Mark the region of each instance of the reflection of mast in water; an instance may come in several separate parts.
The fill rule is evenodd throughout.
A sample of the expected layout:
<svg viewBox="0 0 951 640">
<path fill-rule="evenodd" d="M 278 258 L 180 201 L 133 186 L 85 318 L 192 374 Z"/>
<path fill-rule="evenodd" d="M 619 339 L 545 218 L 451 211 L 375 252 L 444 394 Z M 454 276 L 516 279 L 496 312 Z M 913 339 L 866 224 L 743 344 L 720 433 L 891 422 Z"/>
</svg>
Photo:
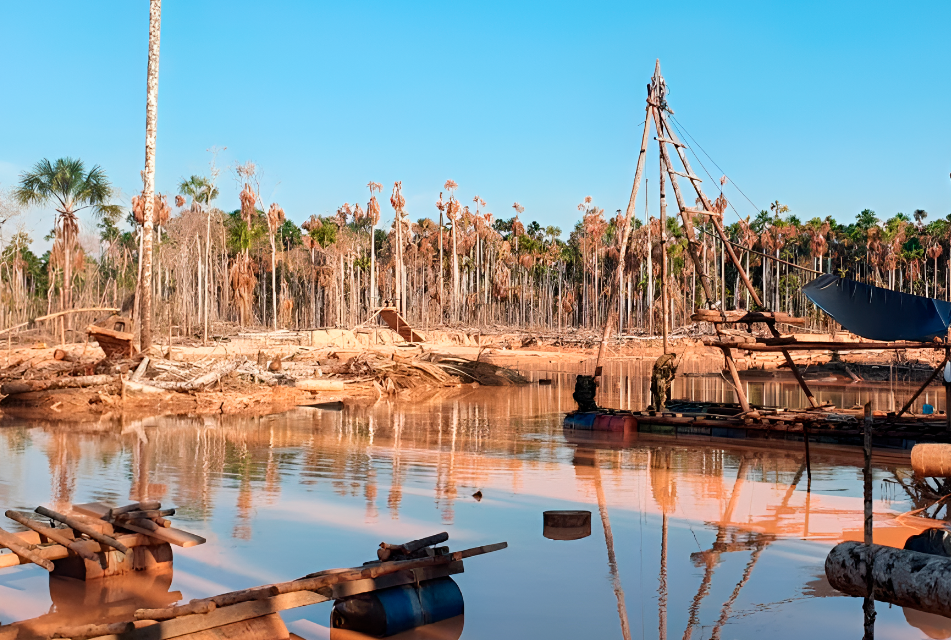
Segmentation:
<svg viewBox="0 0 951 640">
<path fill-rule="evenodd" d="M 614 541 L 602 483 L 598 451 L 587 451 L 587 455 L 593 455 L 593 476 L 600 514 L 602 522 L 607 550 L 609 568 L 611 575 L 613 588 L 617 601 L 617 606 L 622 634 L 625 640 L 631 640 L 631 636 L 623 588 L 620 580 L 614 548 Z M 577 450 L 576 455 L 582 450 Z"/>
<path fill-rule="evenodd" d="M 741 490 L 744 484 L 749 465 L 749 458 L 744 455 L 741 459 L 731 496 L 719 526 L 713 551 L 701 554 L 705 565 L 704 575 L 699 589 L 688 609 L 689 617 L 683 638 L 689 640 L 693 629 L 698 623 L 698 618 L 701 601 L 709 592 L 714 569 L 719 559 L 719 550 L 723 548 L 726 535 L 726 524 L 730 522 Z"/>
<path fill-rule="evenodd" d="M 671 471 L 672 461 L 672 451 L 664 449 L 659 449 L 651 451 L 650 462 L 650 474 L 651 490 L 655 500 L 662 510 L 662 533 L 660 571 L 658 591 L 659 621 L 659 640 L 667 640 L 667 602 L 668 598 L 667 585 L 668 518 L 668 514 L 675 511 L 677 496 L 675 476 Z"/>
</svg>

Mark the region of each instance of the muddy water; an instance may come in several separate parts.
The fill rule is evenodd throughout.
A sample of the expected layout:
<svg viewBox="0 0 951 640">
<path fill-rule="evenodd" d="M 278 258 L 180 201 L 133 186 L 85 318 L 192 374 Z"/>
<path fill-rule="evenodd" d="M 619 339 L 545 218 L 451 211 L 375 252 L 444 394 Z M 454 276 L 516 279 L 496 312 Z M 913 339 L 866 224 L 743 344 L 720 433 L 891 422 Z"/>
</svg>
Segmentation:
<svg viewBox="0 0 951 640">
<path fill-rule="evenodd" d="M 406 403 L 386 402 L 334 411 L 307 408 L 269 417 L 118 419 L 64 426 L 6 420 L 0 430 L 0 507 L 20 509 L 94 501 L 117 504 L 148 497 L 179 507 L 175 525 L 208 538 L 207 545 L 176 550 L 173 576 L 127 587 L 147 594 L 143 601 L 169 603 L 296 577 L 316 570 L 357 565 L 372 558 L 379 541 L 399 542 L 446 530 L 454 549 L 507 540 L 507 550 L 466 561 L 466 572 L 456 577 L 466 602 L 463 638 L 622 638 L 622 619 L 634 638 L 838 638 L 862 634 L 861 600 L 839 596 L 825 581 L 822 561 L 837 541 L 861 538 L 861 457 L 814 449 L 810 484 L 798 452 L 682 444 L 642 438 L 620 443 L 566 440 L 560 421 L 573 406 L 568 373 L 533 373 L 554 379 L 554 385 L 509 389 L 478 389 Z M 72 592 L 33 566 L 0 570 L 0 624 L 58 611 L 67 612 L 119 597 L 93 585 Z M 875 464 L 876 539 L 899 546 L 915 529 L 894 517 L 920 505 L 905 462 Z M 951 622 L 877 604 L 879 638 L 950 637 Z M 591 510 L 592 534 L 580 540 L 550 540 L 543 537 L 542 512 L 553 509 Z M 328 638 L 329 603 L 284 613 L 289 628 L 303 638 Z M 634 369 L 606 380 L 605 404 L 642 404 L 647 382 Z M 729 393 L 714 378 L 679 378 L 674 396 L 693 385 L 699 396 Z M 887 398 L 888 389 L 838 389 L 848 402 Z M 763 393 L 793 394 L 784 384 Z"/>
</svg>

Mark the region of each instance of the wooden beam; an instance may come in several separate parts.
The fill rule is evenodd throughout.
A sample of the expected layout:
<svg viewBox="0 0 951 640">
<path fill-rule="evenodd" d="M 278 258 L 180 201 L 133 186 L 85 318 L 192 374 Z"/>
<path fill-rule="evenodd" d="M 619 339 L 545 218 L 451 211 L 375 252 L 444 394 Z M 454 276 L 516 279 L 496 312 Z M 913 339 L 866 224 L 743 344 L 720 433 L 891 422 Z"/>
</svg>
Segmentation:
<svg viewBox="0 0 951 640">
<path fill-rule="evenodd" d="M 704 321 L 714 323 L 733 323 L 742 324 L 779 322 L 785 324 L 800 326 L 805 326 L 806 319 L 792 316 L 782 312 L 750 312 L 743 310 L 712 311 L 699 308 L 690 318 L 694 321 Z"/>
<path fill-rule="evenodd" d="M 86 560 L 94 562 L 99 562 L 98 556 L 79 543 L 78 541 L 69 539 L 65 530 L 59 530 L 46 527 L 16 511 L 8 510 L 4 513 L 7 517 L 36 532 L 54 542 L 67 548 Z"/>
<path fill-rule="evenodd" d="M 689 174 L 680 172 L 679 171 L 671 170 L 671 172 L 677 175 L 688 179 L 692 181 L 701 182 L 703 180 L 694 175 Z M 707 212 L 712 214 L 715 212 Z"/>
<path fill-rule="evenodd" d="M 122 553 L 128 553 L 129 549 L 123 544 L 112 537 L 101 533 L 90 526 L 75 519 L 61 514 L 44 507 L 40 506 L 35 509 L 36 513 L 46 516 L 54 520 L 61 522 L 76 531 L 86 535 L 102 545 L 106 545 L 111 547 Z"/>
<path fill-rule="evenodd" d="M 34 551 L 37 555 L 48 560 L 56 560 L 67 558 L 70 554 L 70 550 L 58 544 L 35 546 Z M 155 546 L 156 541 L 140 534 L 117 535 L 118 540 L 130 548 L 141 546 Z M 0 554 L 0 569 L 31 563 L 11 553 Z M 109 547 L 90 540 L 77 540 L 76 544 L 91 553 L 110 551 Z M 24 539 L 25 535 L 33 536 L 33 540 L 38 540 L 39 537 L 36 532 L 32 531 L 15 535 L 27 544 L 32 543 Z"/>
<path fill-rule="evenodd" d="M 780 352 L 784 350 L 835 351 L 892 350 L 917 349 L 938 349 L 944 346 L 932 343 L 876 342 L 843 343 L 839 342 L 807 342 L 789 341 L 785 339 L 781 342 L 770 339 L 758 339 L 748 342 L 718 338 L 716 339 L 703 339 L 704 345 L 720 348 L 734 348 L 757 352 Z"/>
<path fill-rule="evenodd" d="M 271 614 L 290 609 L 328 601 L 329 597 L 308 591 L 299 591 L 260 600 L 254 600 L 212 610 L 208 613 L 188 615 L 137 628 L 133 631 L 119 635 L 101 636 L 95 640 L 165 640 Z"/>
<path fill-rule="evenodd" d="M 750 411 L 750 407 L 735 365 L 730 349 L 721 347 L 723 353 L 734 384 L 738 401 L 741 407 L 742 412 L 746 413 Z"/>
<path fill-rule="evenodd" d="M 655 136 L 654 139 L 655 140 L 662 143 L 671 144 L 675 146 L 685 148 L 690 148 L 678 141 L 669 139 L 670 138 L 659 137 Z"/>
</svg>

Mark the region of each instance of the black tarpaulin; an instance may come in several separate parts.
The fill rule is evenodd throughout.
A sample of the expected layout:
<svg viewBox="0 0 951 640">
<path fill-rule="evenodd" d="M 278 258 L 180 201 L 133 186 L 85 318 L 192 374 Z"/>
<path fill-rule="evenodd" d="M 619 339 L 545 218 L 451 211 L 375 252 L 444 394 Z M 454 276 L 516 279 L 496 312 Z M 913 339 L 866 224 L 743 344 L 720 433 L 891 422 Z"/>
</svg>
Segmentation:
<svg viewBox="0 0 951 640">
<path fill-rule="evenodd" d="M 827 274 L 819 277 L 805 286 L 804 293 L 810 300 L 849 331 L 865 338 L 886 341 L 904 340 L 917 341 L 930 341 L 937 336 L 945 337 L 951 320 L 951 303 L 921 296 L 898 292 Z"/>
</svg>

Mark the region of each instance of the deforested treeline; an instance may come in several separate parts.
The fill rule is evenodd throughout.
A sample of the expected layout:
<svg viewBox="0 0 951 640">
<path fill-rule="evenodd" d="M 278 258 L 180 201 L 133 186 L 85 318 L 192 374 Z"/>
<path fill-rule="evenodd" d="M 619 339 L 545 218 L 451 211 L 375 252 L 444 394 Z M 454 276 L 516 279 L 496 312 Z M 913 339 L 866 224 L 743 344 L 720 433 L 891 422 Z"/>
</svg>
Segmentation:
<svg viewBox="0 0 951 640">
<path fill-rule="evenodd" d="M 392 186 L 388 200 L 381 184 L 374 182 L 331 214 L 311 216 L 297 225 L 279 204 L 262 200 L 257 168 L 251 162 L 233 169 L 240 208 L 229 212 L 218 209 L 221 188 L 217 170 L 180 181 L 177 191 L 152 197 L 152 308 L 155 332 L 208 338 L 232 327 L 292 329 L 359 326 L 380 306 L 398 307 L 409 322 L 422 329 L 439 326 L 500 327 L 555 333 L 572 328 L 599 329 L 607 319 L 609 295 L 618 260 L 625 260 L 618 310 L 623 333 L 660 333 L 662 287 L 667 287 L 672 330 L 685 326 L 704 298 L 676 216 L 669 217 L 667 255 L 661 255 L 659 219 L 635 220 L 626 256 L 619 253 L 621 215 L 609 216 L 588 196 L 577 207 L 579 220 L 569 232 L 540 223 L 546 213 L 528 211 L 516 201 L 495 216 L 480 195 L 464 196 L 455 181 L 447 181 L 429 216 L 410 217 L 399 181 Z M 68 158 L 37 163 L 13 189 L 0 194 L 0 327 L 9 328 L 59 310 L 115 306 L 128 315 L 139 315 L 136 292 L 142 281 L 144 195 L 133 196 L 130 207 L 120 207 L 105 171 Z M 927 222 L 927 212 L 899 213 L 882 221 L 867 209 L 846 225 L 828 217 L 803 220 L 776 201 L 769 210 L 727 226 L 727 232 L 762 299 L 771 309 L 812 318 L 812 327 L 823 326 L 801 289 L 818 272 L 833 273 L 897 290 L 948 299 L 951 217 Z M 701 257 L 725 309 L 751 308 L 749 296 L 709 223 L 698 216 L 695 221 L 702 247 Z M 49 249 L 39 255 L 19 216 L 32 206 L 55 208 L 55 223 L 46 238 Z M 668 261 L 668 281 L 660 281 L 661 260 Z M 728 205 L 722 196 L 715 203 L 722 213 Z"/>
</svg>

